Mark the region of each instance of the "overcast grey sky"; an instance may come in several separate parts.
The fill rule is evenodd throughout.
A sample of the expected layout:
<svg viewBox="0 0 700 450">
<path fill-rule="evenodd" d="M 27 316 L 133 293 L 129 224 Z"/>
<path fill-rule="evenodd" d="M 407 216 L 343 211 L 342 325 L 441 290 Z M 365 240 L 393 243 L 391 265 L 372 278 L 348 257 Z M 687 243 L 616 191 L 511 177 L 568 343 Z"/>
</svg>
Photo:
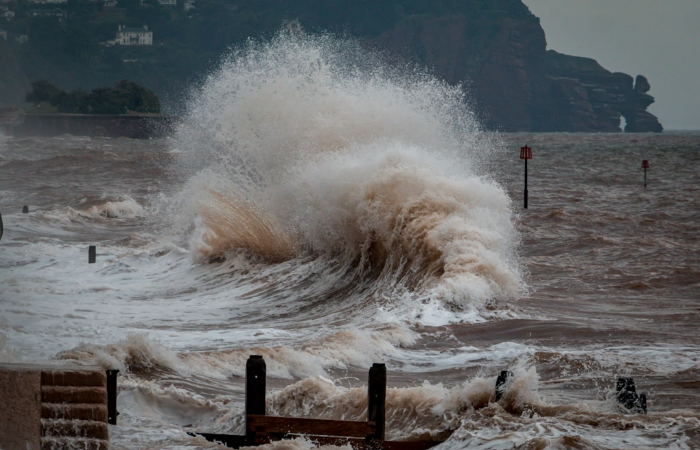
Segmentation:
<svg viewBox="0 0 700 450">
<path fill-rule="evenodd" d="M 689 129 L 700 130 L 700 0 L 522 0 L 540 20 L 545 32 L 549 49 L 572 55 L 592 57 L 608 70 L 628 73 L 634 77 L 638 74 L 646 75 L 651 85 L 650 93 L 657 101 L 648 110 L 656 115 L 667 130 L 678 129 Z"/>
</svg>

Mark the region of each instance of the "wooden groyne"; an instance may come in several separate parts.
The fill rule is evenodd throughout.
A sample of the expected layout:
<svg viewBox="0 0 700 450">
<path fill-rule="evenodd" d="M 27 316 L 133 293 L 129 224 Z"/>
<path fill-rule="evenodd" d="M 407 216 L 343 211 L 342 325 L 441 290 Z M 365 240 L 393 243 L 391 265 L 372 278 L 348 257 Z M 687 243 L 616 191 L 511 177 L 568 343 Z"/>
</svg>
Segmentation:
<svg viewBox="0 0 700 450">
<path fill-rule="evenodd" d="M 266 367 L 263 357 L 258 355 L 251 355 L 246 363 L 245 418 L 245 435 L 197 433 L 210 441 L 219 442 L 231 448 L 260 445 L 283 439 L 291 439 L 302 436 L 318 445 L 349 445 L 356 450 L 424 450 L 440 444 L 443 440 L 397 441 L 385 441 L 385 408 L 387 372 L 385 364 L 375 364 L 369 369 L 368 388 L 368 408 L 366 421 L 351 421 L 268 416 L 266 412 Z"/>
</svg>

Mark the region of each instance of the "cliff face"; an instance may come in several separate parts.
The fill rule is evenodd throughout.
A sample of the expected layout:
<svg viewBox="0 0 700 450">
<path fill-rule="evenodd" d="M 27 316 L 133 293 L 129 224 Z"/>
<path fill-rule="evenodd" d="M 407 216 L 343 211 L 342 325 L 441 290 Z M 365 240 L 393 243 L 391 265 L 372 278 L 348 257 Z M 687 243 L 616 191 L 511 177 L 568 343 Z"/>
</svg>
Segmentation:
<svg viewBox="0 0 700 450">
<path fill-rule="evenodd" d="M 488 11 L 472 16 L 462 15 L 416 19 L 403 23 L 379 36 L 373 41 L 382 47 L 428 66 L 438 75 L 450 83 L 466 83 L 488 128 L 506 131 L 535 131 L 614 132 L 620 131 L 621 115 L 626 121 L 625 132 L 662 131 L 661 123 L 645 109 L 655 100 L 647 93 L 650 87 L 646 78 L 638 75 L 636 85 L 630 75 L 607 71 L 593 59 L 570 56 L 546 50 L 545 34 L 535 15 L 515 15 L 500 11 Z"/>
</svg>

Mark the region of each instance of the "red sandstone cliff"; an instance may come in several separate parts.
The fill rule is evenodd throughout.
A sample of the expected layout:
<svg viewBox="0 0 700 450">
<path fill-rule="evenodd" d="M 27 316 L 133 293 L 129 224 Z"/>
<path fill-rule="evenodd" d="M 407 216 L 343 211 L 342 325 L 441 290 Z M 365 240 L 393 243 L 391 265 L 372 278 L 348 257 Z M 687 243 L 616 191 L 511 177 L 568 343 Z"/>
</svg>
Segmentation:
<svg viewBox="0 0 700 450">
<path fill-rule="evenodd" d="M 620 131 L 621 116 L 625 116 L 627 132 L 662 131 L 661 123 L 645 109 L 655 100 L 646 93 L 650 87 L 645 77 L 638 77 L 636 88 L 630 75 L 607 71 L 593 59 L 570 56 L 546 50 L 545 34 L 537 17 L 533 15 L 511 14 L 505 11 L 483 11 L 472 16 L 462 15 L 414 19 L 404 22 L 375 39 L 374 43 L 393 52 L 426 65 L 449 83 L 465 83 L 472 95 L 478 110 L 488 127 L 505 131 L 543 131 L 610 132 Z"/>
</svg>

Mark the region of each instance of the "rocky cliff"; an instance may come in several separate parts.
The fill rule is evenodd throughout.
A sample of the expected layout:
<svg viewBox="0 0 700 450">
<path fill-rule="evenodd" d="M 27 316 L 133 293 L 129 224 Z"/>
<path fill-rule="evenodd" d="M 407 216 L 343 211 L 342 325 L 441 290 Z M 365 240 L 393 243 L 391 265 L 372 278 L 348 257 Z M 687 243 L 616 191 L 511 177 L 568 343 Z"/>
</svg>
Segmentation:
<svg viewBox="0 0 700 450">
<path fill-rule="evenodd" d="M 266 39 L 278 32 L 285 20 L 297 18 L 306 32 L 329 32 L 352 36 L 424 65 L 451 84 L 465 83 L 471 92 L 477 109 L 488 128 L 509 131 L 561 131 L 606 132 L 620 131 L 621 116 L 626 120 L 625 131 L 662 131 L 661 124 L 646 109 L 654 100 L 648 93 L 650 86 L 645 77 L 609 72 L 592 59 L 565 55 L 546 49 L 545 33 L 538 20 L 521 0 L 296 0 L 208 0 L 195 9 L 194 16 L 168 13 L 152 25 L 158 41 L 158 46 L 100 46 L 96 36 L 113 36 L 112 19 L 106 21 L 103 13 L 85 11 L 60 21 L 28 16 L 12 24 L 15 30 L 29 29 L 29 42 L 22 43 L 0 40 L 0 106 L 18 104 L 29 90 L 29 81 L 48 79 L 65 89 L 89 89 L 113 84 L 120 79 L 129 79 L 152 89 L 162 98 L 169 99 L 173 110 L 181 109 L 182 93 L 193 80 L 202 79 L 215 67 L 218 58 L 250 39 Z M 151 3 L 129 2 L 129 17 L 147 17 L 159 11 Z M 97 34 L 88 37 L 86 30 L 92 30 Z"/>
<path fill-rule="evenodd" d="M 645 77 L 639 75 L 635 83 L 632 77 L 623 73 L 613 73 L 603 68 L 593 59 L 565 55 L 546 49 L 545 34 L 537 17 L 529 13 L 494 10 L 471 15 L 457 15 L 424 18 L 416 17 L 402 23 L 372 40 L 379 46 L 428 66 L 439 76 L 451 83 L 465 83 L 472 95 L 478 110 L 489 128 L 506 131 L 620 132 L 621 117 L 625 118 L 627 132 L 659 132 L 663 129 L 656 117 L 645 110 L 654 100 L 648 93 L 650 86 Z"/>
</svg>

